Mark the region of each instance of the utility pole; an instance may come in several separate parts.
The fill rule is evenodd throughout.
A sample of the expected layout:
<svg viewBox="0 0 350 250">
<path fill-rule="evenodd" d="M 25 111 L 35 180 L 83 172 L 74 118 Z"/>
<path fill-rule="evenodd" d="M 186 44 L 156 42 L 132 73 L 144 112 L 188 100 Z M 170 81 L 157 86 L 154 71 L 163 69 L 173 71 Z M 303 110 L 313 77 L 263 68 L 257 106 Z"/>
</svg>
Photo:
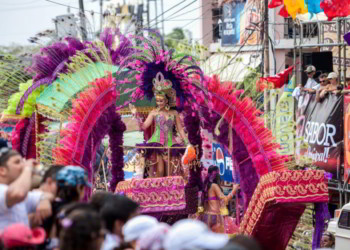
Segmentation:
<svg viewBox="0 0 350 250">
<path fill-rule="evenodd" d="M 100 10 L 100 31 L 102 34 L 103 20 L 103 0 L 99 0 Z"/>
<path fill-rule="evenodd" d="M 264 30 L 263 43 L 264 53 L 263 51 L 264 57 L 263 56 L 264 61 L 264 75 L 266 78 L 269 74 L 269 29 L 268 6 L 268 0 L 263 0 L 264 2 L 263 8 L 264 12 Z"/>
<path fill-rule="evenodd" d="M 85 18 L 84 4 L 83 0 L 79 0 L 79 10 L 80 22 L 80 26 L 82 38 L 83 41 L 86 41 L 87 39 L 87 32 Z"/>
<path fill-rule="evenodd" d="M 149 12 L 150 8 L 150 2 L 149 4 L 150 0 L 147 0 L 147 27 L 150 28 L 150 10 Z"/>
<path fill-rule="evenodd" d="M 162 33 L 164 37 L 165 35 L 164 20 L 164 2 L 163 1 L 165 0 L 161 0 L 161 6 L 162 20 Z"/>
</svg>

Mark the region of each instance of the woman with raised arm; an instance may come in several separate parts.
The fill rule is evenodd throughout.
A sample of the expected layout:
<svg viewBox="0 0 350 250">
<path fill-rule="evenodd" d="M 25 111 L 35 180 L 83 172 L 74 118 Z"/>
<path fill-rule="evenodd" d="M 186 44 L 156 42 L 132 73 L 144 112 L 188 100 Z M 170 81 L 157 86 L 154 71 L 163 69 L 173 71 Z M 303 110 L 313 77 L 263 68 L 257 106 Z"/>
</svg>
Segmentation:
<svg viewBox="0 0 350 250">
<path fill-rule="evenodd" d="M 225 221 L 224 217 L 221 213 L 221 208 L 224 204 L 225 207 L 231 199 L 234 197 L 237 192 L 240 186 L 237 184 L 234 185 L 232 191 L 229 195 L 225 196 L 220 185 L 220 180 L 219 167 L 213 165 L 208 168 L 208 174 L 204 182 L 204 189 L 202 195 L 202 201 L 204 204 L 204 210 L 203 214 L 198 218 L 204 222 L 210 227 L 212 231 L 219 233 L 225 233 Z"/>
<path fill-rule="evenodd" d="M 130 110 L 139 123 L 140 129 L 144 131 L 150 127 L 155 121 L 156 128 L 151 138 L 147 143 L 139 144 L 136 146 L 145 147 L 145 158 L 148 159 L 151 157 L 156 158 L 156 163 L 151 163 L 151 167 L 147 168 L 147 177 L 163 177 L 165 173 L 165 162 L 167 159 L 168 148 L 175 146 L 181 146 L 182 143 L 177 141 L 176 136 L 176 131 L 178 131 L 185 145 L 188 144 L 188 140 L 185 134 L 180 117 L 175 108 L 176 106 L 176 92 L 172 87 L 172 83 L 168 80 L 166 80 L 161 72 L 158 72 L 156 76 L 153 80 L 153 91 L 155 96 L 157 108 L 151 111 L 146 120 L 142 123 L 142 118 L 138 115 L 136 107 L 132 105 L 129 105 Z"/>
</svg>

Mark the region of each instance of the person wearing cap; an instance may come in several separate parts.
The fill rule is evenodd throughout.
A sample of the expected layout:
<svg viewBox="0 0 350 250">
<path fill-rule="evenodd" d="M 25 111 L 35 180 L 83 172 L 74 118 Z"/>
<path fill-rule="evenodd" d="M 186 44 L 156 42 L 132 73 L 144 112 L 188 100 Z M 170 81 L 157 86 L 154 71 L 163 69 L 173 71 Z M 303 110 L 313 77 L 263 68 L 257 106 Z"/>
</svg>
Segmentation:
<svg viewBox="0 0 350 250">
<path fill-rule="evenodd" d="M 36 246 L 41 245 L 45 240 L 46 236 L 45 229 L 41 228 L 30 229 L 26 224 L 17 223 L 9 226 L 4 229 L 0 234 L 0 239 L 2 243 L 6 250 L 10 250 L 25 249 L 27 250 L 32 249 L 36 249 Z"/>
<path fill-rule="evenodd" d="M 319 84 L 315 81 L 314 77 L 316 73 L 316 68 L 312 65 L 311 65 L 306 68 L 305 72 L 307 75 L 308 79 L 303 89 L 303 91 L 311 92 L 315 91 L 312 89 L 318 85 Z"/>
<path fill-rule="evenodd" d="M 137 216 L 130 220 L 124 225 L 123 230 L 124 240 L 125 242 L 130 244 L 133 249 L 135 250 L 137 242 L 141 236 L 144 232 L 153 228 L 159 224 L 159 222 L 153 217 L 145 215 L 139 215 L 141 216 Z"/>
<path fill-rule="evenodd" d="M 200 249 L 207 250 L 215 250 L 223 248 L 229 241 L 228 236 L 224 234 L 220 234 L 212 232 L 208 226 L 204 223 L 197 220 L 185 219 L 175 223 L 167 234 L 164 241 L 164 250 L 191 250 L 195 249 L 200 250 Z"/>
<path fill-rule="evenodd" d="M 40 221 L 50 216 L 52 212 L 51 201 L 54 197 L 50 194 L 39 191 L 29 191 L 31 187 L 33 171 L 38 164 L 35 160 L 24 160 L 19 153 L 6 147 L 0 148 L 0 231 L 12 224 L 17 223 L 22 223 L 29 226 L 28 214 L 35 212 L 36 219 Z"/>
<path fill-rule="evenodd" d="M 308 78 L 308 79 L 304 87 L 300 84 L 295 88 L 292 94 L 293 97 L 298 100 L 300 96 L 302 91 L 305 91 L 311 93 L 315 93 L 317 89 L 319 84 L 313 78 L 316 73 L 316 69 L 313 65 L 309 65 L 304 72 L 307 74 Z"/>
<path fill-rule="evenodd" d="M 327 93 L 339 94 L 342 90 L 342 86 L 338 84 L 338 75 L 334 72 L 330 72 L 332 73 L 329 73 L 327 78 L 329 82 L 329 84 L 322 90 L 320 92 L 318 100 L 320 101 L 324 99 Z"/>
</svg>

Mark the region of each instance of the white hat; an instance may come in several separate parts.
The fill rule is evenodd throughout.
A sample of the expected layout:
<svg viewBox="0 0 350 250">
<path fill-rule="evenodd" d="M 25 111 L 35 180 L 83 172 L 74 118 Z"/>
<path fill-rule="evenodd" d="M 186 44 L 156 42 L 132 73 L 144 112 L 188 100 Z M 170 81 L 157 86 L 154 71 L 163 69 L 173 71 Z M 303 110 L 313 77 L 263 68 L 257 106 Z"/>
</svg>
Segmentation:
<svg viewBox="0 0 350 250">
<path fill-rule="evenodd" d="M 159 223 L 159 224 L 144 232 L 139 238 L 136 246 L 136 250 L 159 250 L 164 249 L 164 240 L 166 236 L 170 229 L 169 225 L 165 223 Z"/>
<path fill-rule="evenodd" d="M 164 241 L 164 250 L 188 250 L 199 249 L 214 250 L 219 249 L 223 247 L 228 243 L 229 239 L 227 235 L 214 233 L 209 229 L 207 225 L 202 222 L 197 220 L 185 219 L 174 224 L 168 233 Z"/>
<path fill-rule="evenodd" d="M 312 65 L 311 65 L 307 67 L 305 71 L 307 73 L 316 72 L 316 68 Z"/>
<path fill-rule="evenodd" d="M 329 74 L 327 78 L 328 79 L 333 79 L 338 78 L 338 77 L 337 73 L 333 72 L 329 73 Z"/>
<path fill-rule="evenodd" d="M 124 241 L 126 242 L 130 242 L 138 239 L 141 235 L 143 233 L 153 227 L 157 225 L 158 223 L 157 219 L 153 217 L 145 215 L 141 215 L 136 217 L 135 217 L 127 222 L 124 226 L 123 229 Z"/>
</svg>

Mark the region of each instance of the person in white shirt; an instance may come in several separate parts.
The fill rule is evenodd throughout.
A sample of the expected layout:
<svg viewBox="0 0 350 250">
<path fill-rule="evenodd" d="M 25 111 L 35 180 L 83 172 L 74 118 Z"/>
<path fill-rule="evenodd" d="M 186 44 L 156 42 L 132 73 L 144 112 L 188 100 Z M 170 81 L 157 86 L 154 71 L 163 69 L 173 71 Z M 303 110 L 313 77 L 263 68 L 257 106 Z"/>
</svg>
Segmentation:
<svg viewBox="0 0 350 250">
<path fill-rule="evenodd" d="M 319 87 L 319 85 L 315 80 L 313 77 L 315 76 L 316 72 L 316 68 L 312 65 L 311 65 L 306 68 L 305 73 L 307 74 L 308 78 L 308 79 L 304 87 L 303 88 L 301 84 L 299 84 L 297 88 L 295 88 L 292 94 L 292 96 L 296 98 L 298 100 L 301 93 L 303 91 L 311 93 L 316 93 L 316 91 Z"/>
<path fill-rule="evenodd" d="M 0 148 L 0 232 L 9 225 L 16 223 L 22 223 L 29 226 L 28 214 L 35 212 L 36 220 L 40 223 L 42 220 L 51 215 L 51 201 L 54 195 L 41 192 L 42 191 L 29 191 L 31 187 L 32 177 L 34 167 L 39 164 L 34 160 L 24 160 L 19 153 L 6 147 Z"/>
<path fill-rule="evenodd" d="M 305 91 L 312 92 L 314 87 L 316 87 L 318 84 L 314 78 L 314 77 L 316 73 L 316 68 L 314 66 L 310 65 L 310 67 L 309 65 L 305 71 L 308 77 L 308 79 L 303 89 Z"/>
</svg>

